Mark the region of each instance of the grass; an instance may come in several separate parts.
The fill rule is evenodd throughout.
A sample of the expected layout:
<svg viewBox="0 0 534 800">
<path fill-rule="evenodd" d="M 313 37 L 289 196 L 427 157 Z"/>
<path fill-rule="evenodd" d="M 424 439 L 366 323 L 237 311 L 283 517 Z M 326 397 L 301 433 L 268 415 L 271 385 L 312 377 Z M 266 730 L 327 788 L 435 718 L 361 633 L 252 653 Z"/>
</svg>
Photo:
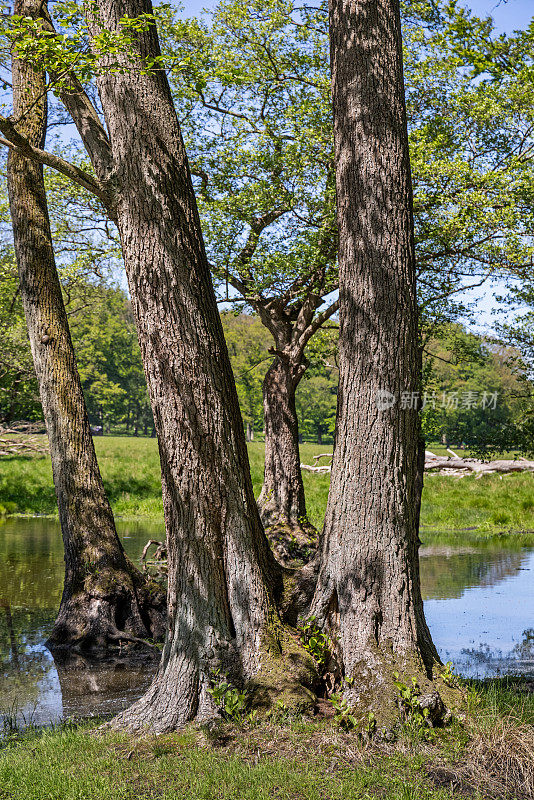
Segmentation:
<svg viewBox="0 0 534 800">
<path fill-rule="evenodd" d="M 209 730 L 191 726 L 172 735 L 140 738 L 114 733 L 91 735 L 91 726 L 68 726 L 9 737 L 0 751 L 0 800 L 176 800 L 365 800 L 384 798 L 391 800 L 443 800 L 466 796 L 479 800 L 531 797 L 534 790 L 534 696 L 526 692 L 524 682 L 494 681 L 470 689 L 467 717 L 430 737 L 416 734 L 400 726 L 396 743 L 373 741 L 364 743 L 357 733 L 344 732 L 330 719 L 290 719 L 237 726 L 222 723 Z"/>
<path fill-rule="evenodd" d="M 472 538 L 487 538 L 498 534 L 534 530 L 534 475 L 527 473 L 505 475 L 485 475 L 481 478 L 435 475 L 426 476 L 422 508 L 422 538 L 426 542 L 447 531 L 460 531 Z M 155 439 L 111 436 L 95 438 L 98 459 L 107 491 L 115 513 L 118 517 L 162 522 L 163 516 L 158 451 Z M 49 457 L 27 457 L 17 456 L 0 459 L 0 513 L 57 515 Z M 329 476 L 304 472 L 304 478 L 309 518 L 316 527 L 321 528 L 328 494 Z M 249 444 L 249 453 L 254 490 L 257 496 L 261 488 L 263 468 L 263 442 Z M 303 444 L 301 448 L 302 462 L 312 463 L 314 455 L 332 449 L 323 445 Z"/>
<path fill-rule="evenodd" d="M 234 727 L 224 724 L 212 734 L 194 727 L 169 736 L 139 739 L 117 734 L 90 735 L 89 726 L 68 726 L 23 734 L 15 732 L 0 742 L 0 800 L 172 800 L 375 800 L 443 800 L 468 796 L 476 800 L 520 800 L 534 796 L 534 682 L 508 681 L 471 682 L 467 717 L 428 740 L 413 730 L 401 729 L 397 743 L 363 743 L 356 734 L 342 731 L 331 719 L 289 720 Z M 428 476 L 423 501 L 423 540 L 463 528 L 462 538 L 489 538 L 503 531 L 534 530 L 533 475 L 468 477 Z M 154 439 L 106 437 L 96 439 L 99 461 L 111 502 L 117 516 L 162 522 L 162 510 L 157 447 Z M 10 513 L 57 514 L 48 457 L 16 457 L 0 460 L 0 502 Z M 329 477 L 304 474 L 310 518 L 320 527 L 326 503 Z M 255 493 L 260 491 L 263 463 L 263 444 L 254 442 L 249 449 Z M 302 460 L 311 464 L 314 454 L 330 449 L 314 445 L 302 446 Z"/>
</svg>

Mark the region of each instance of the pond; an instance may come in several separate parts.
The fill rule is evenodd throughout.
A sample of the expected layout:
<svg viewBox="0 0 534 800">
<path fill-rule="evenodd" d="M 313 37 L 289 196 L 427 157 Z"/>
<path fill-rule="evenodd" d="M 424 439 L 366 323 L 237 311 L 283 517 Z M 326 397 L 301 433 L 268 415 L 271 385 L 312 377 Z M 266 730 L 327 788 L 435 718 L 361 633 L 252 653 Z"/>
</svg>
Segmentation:
<svg viewBox="0 0 534 800">
<path fill-rule="evenodd" d="M 80 657 L 65 664 L 54 658 L 43 645 L 53 623 L 61 595 L 63 576 L 63 557 L 61 536 L 58 521 L 40 518 L 0 520 L 0 718 L 7 727 L 14 722 L 39 725 L 68 718 L 109 715 L 128 705 L 146 689 L 157 665 L 152 658 L 133 667 L 114 657 L 96 667 Z M 511 674 L 534 676 L 534 632 L 532 614 L 534 607 L 534 548 L 511 549 L 494 545 L 477 547 L 432 546 L 421 548 L 421 577 L 426 616 L 442 661 L 452 661 L 459 673 L 470 678 Z M 148 538 L 163 539 L 163 526 L 118 522 L 118 531 L 127 553 L 137 560 Z"/>
</svg>

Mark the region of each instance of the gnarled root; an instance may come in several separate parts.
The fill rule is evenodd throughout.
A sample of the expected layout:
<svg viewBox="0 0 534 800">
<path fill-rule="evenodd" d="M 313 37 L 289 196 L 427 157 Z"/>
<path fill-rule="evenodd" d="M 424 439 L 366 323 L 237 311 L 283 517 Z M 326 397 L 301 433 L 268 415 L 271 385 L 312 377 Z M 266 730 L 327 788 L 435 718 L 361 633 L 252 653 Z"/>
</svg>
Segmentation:
<svg viewBox="0 0 534 800">
<path fill-rule="evenodd" d="M 131 563 L 127 561 L 128 571 L 116 572 L 111 570 L 87 576 L 84 581 L 75 586 L 66 584 L 56 622 L 46 644 L 50 650 L 67 649 L 96 655 L 112 648 L 137 647 L 155 649 L 154 641 L 162 641 L 165 632 L 166 606 L 165 595 L 156 583 L 145 578 Z"/>
</svg>

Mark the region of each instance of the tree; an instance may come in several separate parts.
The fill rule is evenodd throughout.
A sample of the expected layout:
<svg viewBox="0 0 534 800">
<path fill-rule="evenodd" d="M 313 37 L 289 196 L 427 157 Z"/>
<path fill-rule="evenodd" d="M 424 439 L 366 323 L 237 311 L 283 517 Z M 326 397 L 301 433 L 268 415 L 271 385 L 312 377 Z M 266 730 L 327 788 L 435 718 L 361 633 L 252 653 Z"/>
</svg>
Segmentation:
<svg viewBox="0 0 534 800">
<path fill-rule="evenodd" d="M 38 393 L 22 306 L 20 299 L 16 265 L 12 248 L 5 247 L 0 254 L 0 351 L 2 355 L 0 366 L 0 422 L 7 425 L 18 420 L 38 420 L 41 415 Z"/>
<path fill-rule="evenodd" d="M 105 493 L 96 458 L 55 262 L 48 216 L 42 166 L 14 150 L 8 156 L 8 187 L 20 289 L 50 446 L 52 465 L 65 553 L 65 581 L 58 617 L 48 641 L 49 647 L 75 647 L 85 649 L 100 649 L 121 641 L 135 641 L 142 637 L 160 637 L 164 629 L 164 599 L 126 557 L 116 532 L 112 512 Z M 19 121 L 17 132 L 33 147 L 41 147 L 45 140 L 47 107 L 44 73 L 21 59 L 16 52 L 13 58 L 13 113 Z M 17 0 L 14 13 L 35 18 L 40 6 L 31 0 Z"/>
<path fill-rule="evenodd" d="M 177 64 L 172 81 L 190 153 L 210 262 L 222 296 L 252 306 L 272 335 L 274 360 L 263 381 L 266 448 L 265 480 L 259 502 L 264 522 L 298 526 L 306 508 L 299 463 L 298 442 L 299 430 L 294 398 L 307 367 L 305 344 L 337 308 L 337 248 L 326 2 L 307 8 L 287 0 L 248 3 L 245 9 L 238 3 L 227 0 L 218 5 L 208 24 L 164 18 L 161 23 L 166 46 Z M 491 26 L 452 3 L 410 1 L 402 2 L 410 143 L 415 189 L 415 226 L 418 284 L 424 338 L 437 325 L 466 316 L 465 291 L 519 267 L 528 257 L 532 213 L 524 201 L 525 157 L 528 153 L 528 125 L 520 86 L 510 82 L 504 91 L 482 80 L 471 68 L 486 47 Z M 458 57 L 467 32 L 474 43 Z"/>
<path fill-rule="evenodd" d="M 151 4 L 142 0 L 128 0 L 119 6 L 112 0 L 97 1 L 98 16 L 88 12 L 89 55 L 94 73 L 107 128 L 74 73 L 65 69 L 59 90 L 90 156 L 96 177 L 31 145 L 6 119 L 0 120 L 0 129 L 13 148 L 60 170 L 100 196 L 118 227 L 159 444 L 169 560 L 168 621 L 167 636 L 159 671 L 149 691 L 134 706 L 116 719 L 115 725 L 138 729 L 169 730 L 186 721 L 215 714 L 217 710 L 209 690 L 215 669 L 227 670 L 235 681 L 253 684 L 259 701 L 267 703 L 282 692 L 286 703 L 309 702 L 314 672 L 311 659 L 281 623 L 278 608 L 282 587 L 282 573 L 269 548 L 254 500 L 242 421 L 204 246 L 188 163 L 165 72 L 160 67 L 160 50 Z M 45 50 L 51 41 L 56 66 L 58 42 L 47 14 L 47 32 L 37 43 Z"/>
<path fill-rule="evenodd" d="M 69 298 L 67 309 L 83 388 L 91 421 L 106 428 L 123 424 L 137 436 L 141 428 L 145 434 L 152 422 L 140 351 L 130 304 L 124 292 L 113 285 L 77 280 L 73 287 L 68 286 Z"/>
<path fill-rule="evenodd" d="M 238 314 L 224 311 L 221 315 L 222 324 L 237 388 L 239 403 L 244 422 L 247 427 L 247 439 L 253 438 L 254 430 L 263 430 L 262 395 L 262 385 L 266 364 L 272 360 L 269 350 L 269 336 L 256 315 Z"/>
<path fill-rule="evenodd" d="M 528 419 L 531 414 L 533 391 L 531 373 L 525 362 L 528 352 L 523 341 L 522 352 L 495 340 L 488 340 L 466 331 L 459 325 L 444 326 L 439 336 L 429 342 L 427 349 L 422 419 L 425 432 L 429 441 L 441 440 L 455 448 L 465 447 L 473 454 L 487 458 L 492 454 L 515 450 L 525 453 L 532 452 L 532 434 L 528 435 Z"/>
<path fill-rule="evenodd" d="M 336 443 L 321 551 L 319 579 L 313 603 L 315 616 L 333 638 L 350 700 L 386 712 L 394 669 L 422 680 L 430 678 L 439 659 L 426 624 L 420 590 L 417 548 L 421 484 L 417 473 L 421 448 L 417 407 L 402 409 L 398 399 L 403 392 L 417 393 L 420 379 L 411 181 L 403 79 L 400 5 L 389 0 L 333 0 L 330 16 L 330 27 L 336 171 L 340 241 L 340 378 Z M 438 716 L 443 707 L 438 696 L 432 704 Z"/>
</svg>

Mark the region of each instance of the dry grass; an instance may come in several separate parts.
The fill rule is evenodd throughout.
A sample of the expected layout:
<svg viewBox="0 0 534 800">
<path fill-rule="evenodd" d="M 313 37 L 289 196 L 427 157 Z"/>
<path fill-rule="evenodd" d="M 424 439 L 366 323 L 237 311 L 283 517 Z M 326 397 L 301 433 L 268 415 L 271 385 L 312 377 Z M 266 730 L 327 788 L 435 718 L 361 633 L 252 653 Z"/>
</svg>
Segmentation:
<svg viewBox="0 0 534 800">
<path fill-rule="evenodd" d="M 496 798 L 534 798 L 534 725 L 522 722 L 520 718 L 509 715 L 505 717 L 495 717 L 472 724 L 471 737 L 465 753 L 466 761 L 466 771 L 473 783 Z"/>
</svg>

